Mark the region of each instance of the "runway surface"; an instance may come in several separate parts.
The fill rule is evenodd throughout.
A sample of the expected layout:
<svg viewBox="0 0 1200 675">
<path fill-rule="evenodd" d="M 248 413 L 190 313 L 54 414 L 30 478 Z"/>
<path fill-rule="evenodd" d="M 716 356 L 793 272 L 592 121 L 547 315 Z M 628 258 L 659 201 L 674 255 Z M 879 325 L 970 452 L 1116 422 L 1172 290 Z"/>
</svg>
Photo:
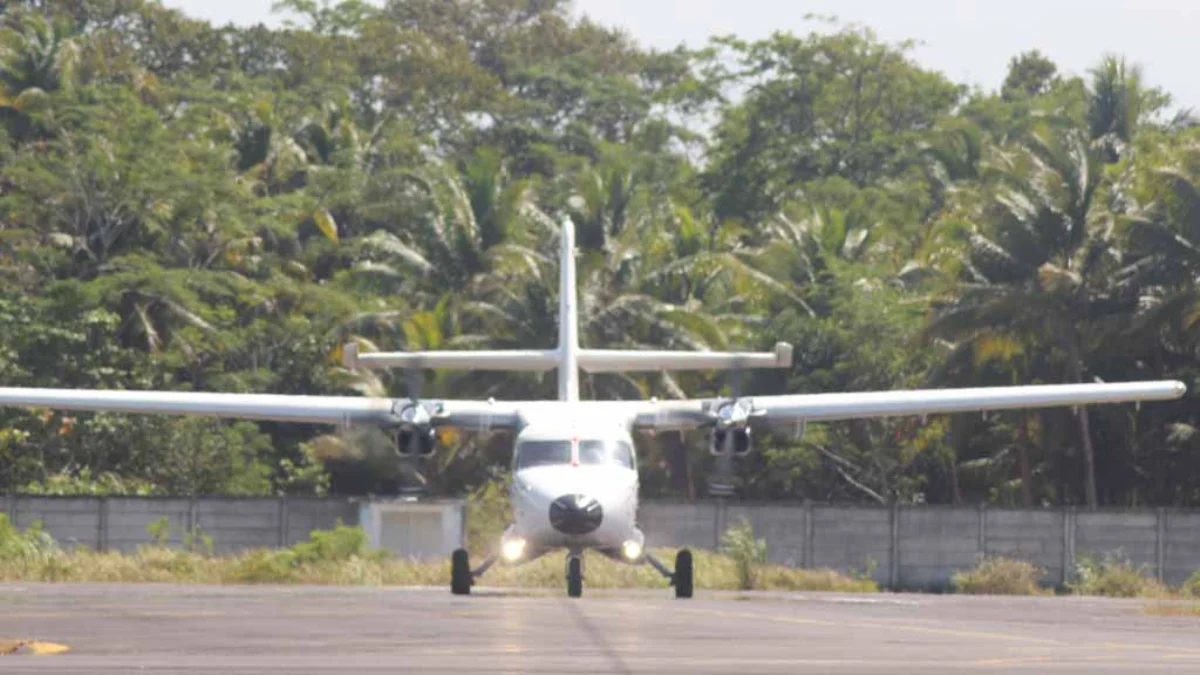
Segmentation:
<svg viewBox="0 0 1200 675">
<path fill-rule="evenodd" d="M 992 598 L 963 596 L 703 593 L 688 601 L 675 601 L 668 590 L 646 592 L 592 591 L 576 601 L 551 593 L 478 589 L 472 597 L 454 597 L 445 589 L 313 587 L 225 587 L 150 585 L 0 584 L 0 640 L 37 640 L 70 648 L 64 654 L 0 656 L 0 671 L 6 673 L 384 673 L 956 673 L 967 672 L 1074 673 L 1117 672 L 1200 673 L 1200 618 L 1146 615 L 1144 602 L 1069 598 Z"/>
</svg>

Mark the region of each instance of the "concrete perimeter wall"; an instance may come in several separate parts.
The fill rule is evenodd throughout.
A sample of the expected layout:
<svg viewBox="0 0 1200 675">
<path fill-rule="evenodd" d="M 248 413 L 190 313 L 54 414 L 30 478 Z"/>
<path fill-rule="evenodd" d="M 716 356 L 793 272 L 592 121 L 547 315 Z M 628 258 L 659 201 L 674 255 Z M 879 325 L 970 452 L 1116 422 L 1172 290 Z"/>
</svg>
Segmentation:
<svg viewBox="0 0 1200 675">
<path fill-rule="evenodd" d="M 1078 558 L 1118 553 L 1169 584 L 1178 585 L 1200 567 L 1200 512 L 1167 509 L 1086 511 L 1071 507 L 1039 510 L 935 506 L 905 506 L 889 508 L 771 503 L 642 501 L 638 519 L 651 547 L 717 548 L 723 531 L 745 518 L 767 543 L 769 561 L 787 566 L 836 569 L 847 573 L 868 574 L 887 588 L 946 589 L 954 573 L 972 566 L 983 556 L 1003 555 L 1028 560 L 1047 570 L 1047 583 L 1060 584 L 1068 580 Z M 84 545 L 97 550 L 131 551 L 154 540 L 145 527 L 165 515 L 171 521 L 170 543 L 181 546 L 185 532 L 198 531 L 212 538 L 216 554 L 256 547 L 286 546 L 305 539 L 311 530 L 331 528 L 338 522 L 365 526 L 372 543 L 400 554 L 427 558 L 448 554 L 465 537 L 463 503 L 437 501 L 414 504 L 341 498 L 262 498 L 56 497 L 0 495 L 0 508 L 21 528 L 38 521 L 62 546 Z"/>
<path fill-rule="evenodd" d="M 982 557 L 1003 556 L 1027 560 L 1047 570 L 1046 583 L 1060 585 L 1068 580 L 1081 556 L 1120 555 L 1168 584 L 1179 585 L 1200 567 L 1200 512 L 1164 509 L 1126 510 L 1032 509 L 932 506 L 905 506 L 882 508 L 805 504 L 687 503 L 647 502 L 640 507 L 639 522 L 650 546 L 718 548 L 722 531 L 744 519 L 752 523 L 757 537 L 767 540 L 768 561 L 788 566 L 836 569 L 846 573 L 867 574 L 887 588 L 940 590 L 948 587 L 955 572 L 975 565 Z"/>
<path fill-rule="evenodd" d="M 347 525 L 357 525 L 359 518 L 359 504 L 351 499 L 321 498 L 234 498 L 226 497 L 194 498 L 150 497 L 61 497 L 0 495 L 0 504 L 10 521 L 23 528 L 37 522 L 64 547 L 83 545 L 98 551 L 133 551 L 139 546 L 155 542 L 146 526 L 164 517 L 169 519 L 169 544 L 182 545 L 188 531 L 212 538 L 214 553 L 225 553 L 257 547 L 287 546 L 307 538 L 311 530 L 332 528 L 340 521 Z"/>
</svg>

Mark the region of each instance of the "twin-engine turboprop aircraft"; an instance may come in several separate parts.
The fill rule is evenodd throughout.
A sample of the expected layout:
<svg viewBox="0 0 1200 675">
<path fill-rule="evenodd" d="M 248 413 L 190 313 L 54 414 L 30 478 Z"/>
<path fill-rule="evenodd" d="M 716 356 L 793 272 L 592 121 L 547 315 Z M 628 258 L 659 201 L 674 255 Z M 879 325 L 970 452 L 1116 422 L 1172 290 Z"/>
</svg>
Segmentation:
<svg viewBox="0 0 1200 675">
<path fill-rule="evenodd" d="M 671 581 L 677 598 L 693 595 L 693 563 L 690 551 L 680 551 L 671 570 L 649 553 L 636 521 L 638 477 L 632 431 L 708 429 L 712 452 L 725 458 L 750 451 L 752 430 L 844 419 L 1176 399 L 1187 391 L 1180 381 L 1163 381 L 738 397 L 688 400 L 579 401 L 579 371 L 604 372 L 791 367 L 791 346 L 782 343 L 769 353 L 634 351 L 586 349 L 579 346 L 573 226 L 568 220 L 561 233 L 559 341 L 556 349 L 476 352 L 359 353 L 354 343 L 344 347 L 345 365 L 350 368 L 443 368 L 447 369 L 557 371 L 558 397 L 556 401 L 432 400 L 292 395 L 24 388 L 0 388 L 0 405 L 56 409 L 178 414 L 349 425 L 377 425 L 394 431 L 400 454 L 428 454 L 434 450 L 436 428 L 453 426 L 466 431 L 510 430 L 516 433 L 511 494 L 515 520 L 502 535 L 498 552 L 472 570 L 466 550 L 456 550 L 452 557 L 451 592 L 468 595 L 475 581 L 497 560 L 509 565 L 528 562 L 554 549 L 567 550 L 567 595 L 580 597 L 583 583 L 582 554 L 587 548 L 632 564 L 650 564 Z"/>
</svg>

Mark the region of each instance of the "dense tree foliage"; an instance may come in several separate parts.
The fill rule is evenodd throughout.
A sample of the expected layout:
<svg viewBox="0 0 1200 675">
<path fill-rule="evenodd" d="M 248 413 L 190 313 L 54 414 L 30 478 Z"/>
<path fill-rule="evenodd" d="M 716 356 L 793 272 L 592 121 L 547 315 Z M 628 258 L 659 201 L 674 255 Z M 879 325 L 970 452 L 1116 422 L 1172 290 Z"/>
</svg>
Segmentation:
<svg viewBox="0 0 1200 675">
<path fill-rule="evenodd" d="M 9 292 L 0 299 L 0 382 L 11 385 L 401 396 L 415 384 L 405 373 L 349 373 L 339 366 L 339 345 L 354 339 L 368 349 L 549 347 L 555 342 L 557 221 L 569 215 L 579 229 L 582 335 L 588 347 L 767 348 L 778 339 L 797 345 L 791 372 L 755 374 L 745 389 L 769 393 L 1178 378 L 1195 390 L 1200 372 L 1200 129 L 1186 113 L 1168 120 L 1169 96 L 1145 84 L 1136 65 L 1107 55 L 1083 78 L 1067 76 L 1038 51 L 1015 56 L 994 94 L 958 85 L 862 28 L 835 28 L 750 42 L 723 37 L 702 50 L 651 51 L 617 30 L 574 17 L 566 0 L 286 0 L 277 4 L 299 18 L 284 29 L 216 27 L 144 0 L 22 0 L 0 7 L 0 275 Z M 738 466 L 742 497 L 852 501 L 1028 504 L 1193 505 L 1200 503 L 1200 409 L 1192 392 L 1178 403 L 816 424 L 803 437 L 779 433 Z M 438 493 L 462 493 L 503 475 L 510 438 L 443 434 L 444 451 L 423 465 L 401 462 L 381 432 L 294 425 L 0 410 L 0 490 L 255 493 L 389 492 L 419 483 Z M 712 462 L 699 435 L 640 438 L 643 480 L 651 495 L 702 496 Z M 724 373 L 587 377 L 584 395 L 598 397 L 711 395 L 730 386 Z M 421 381 L 423 396 L 552 396 L 548 376 L 437 372 Z"/>
</svg>

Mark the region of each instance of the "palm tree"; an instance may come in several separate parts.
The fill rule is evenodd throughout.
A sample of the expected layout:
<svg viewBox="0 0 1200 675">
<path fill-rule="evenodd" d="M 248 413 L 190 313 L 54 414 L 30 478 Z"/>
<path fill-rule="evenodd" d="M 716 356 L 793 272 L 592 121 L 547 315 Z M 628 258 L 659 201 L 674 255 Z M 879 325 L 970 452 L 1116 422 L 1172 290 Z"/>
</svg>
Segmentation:
<svg viewBox="0 0 1200 675">
<path fill-rule="evenodd" d="M 1083 130 L 1044 127 L 1030 134 L 1019 147 L 999 149 L 994 160 L 1000 183 L 978 217 L 978 225 L 969 236 L 962 280 L 939 308 L 929 335 L 960 342 L 978 339 L 985 335 L 1011 335 L 1031 343 L 1026 349 L 1055 349 L 1060 363 L 1073 382 L 1084 382 L 1088 375 L 1088 340 L 1095 340 L 1113 320 L 1131 313 L 1137 298 L 1113 283 L 1114 272 L 1121 267 L 1122 254 L 1113 233 L 1114 215 L 1097 199 L 1104 156 L 1090 145 Z M 1079 436 L 1084 458 L 1084 486 L 1088 506 L 1095 509 L 1097 502 L 1095 459 L 1087 407 L 1078 409 Z"/>
<path fill-rule="evenodd" d="M 421 219 L 404 230 L 379 229 L 361 239 L 357 248 L 359 273 L 392 279 L 409 291 L 420 294 L 427 301 L 436 302 L 447 288 L 470 297 L 494 274 L 510 278 L 533 272 L 544 257 L 536 251 L 537 243 L 557 234 L 555 224 L 535 204 L 530 186 L 524 181 L 513 179 L 495 154 L 482 151 L 466 163 L 461 172 L 439 163 L 409 177 L 418 187 L 425 205 Z M 404 283 L 411 272 L 420 273 L 421 279 L 418 284 Z"/>
<path fill-rule="evenodd" d="M 1140 311 L 1125 343 L 1139 346 L 1139 360 L 1155 373 L 1177 377 L 1195 377 L 1200 351 L 1200 146 L 1186 144 L 1171 153 L 1166 161 L 1144 173 L 1149 194 L 1145 206 L 1135 210 L 1128 219 L 1124 233 L 1132 263 L 1122 271 L 1120 282 L 1138 290 Z M 1151 453 L 1155 453 L 1153 489 L 1160 503 L 1188 503 L 1188 483 L 1178 477 L 1195 474 L 1195 465 L 1189 461 L 1200 438 L 1200 420 L 1191 401 L 1185 401 L 1178 410 L 1156 408 L 1142 413 L 1149 423 L 1137 424 L 1130 432 Z"/>
<path fill-rule="evenodd" d="M 1091 78 L 1087 114 L 1090 137 L 1104 147 L 1107 162 L 1114 162 L 1126 153 L 1144 116 L 1162 105 L 1161 95 L 1143 86 L 1141 68 L 1136 65 L 1128 66 L 1123 56 L 1106 55 L 1090 72 Z"/>
<path fill-rule="evenodd" d="M 1200 149 L 1194 146 L 1184 153 L 1184 165 L 1158 167 L 1151 172 L 1150 181 L 1155 194 L 1154 201 L 1130 215 L 1125 232 L 1133 264 L 1125 270 L 1124 280 L 1143 290 L 1143 327 L 1152 333 L 1174 339 L 1174 351 L 1193 349 L 1200 344 L 1200 290 L 1196 287 L 1200 274 L 1200 171 L 1187 169 L 1188 159 L 1193 166 L 1200 166 Z"/>
<path fill-rule="evenodd" d="M 20 139 L 29 135 L 33 128 L 29 114 L 36 110 L 49 93 L 71 87 L 80 52 L 72 36 L 72 29 L 67 23 L 52 21 L 42 14 L 30 12 L 18 12 L 9 16 L 4 27 L 0 28 L 0 121 L 8 121 L 12 137 Z"/>
</svg>

